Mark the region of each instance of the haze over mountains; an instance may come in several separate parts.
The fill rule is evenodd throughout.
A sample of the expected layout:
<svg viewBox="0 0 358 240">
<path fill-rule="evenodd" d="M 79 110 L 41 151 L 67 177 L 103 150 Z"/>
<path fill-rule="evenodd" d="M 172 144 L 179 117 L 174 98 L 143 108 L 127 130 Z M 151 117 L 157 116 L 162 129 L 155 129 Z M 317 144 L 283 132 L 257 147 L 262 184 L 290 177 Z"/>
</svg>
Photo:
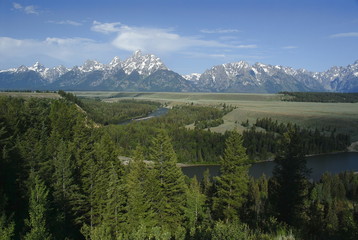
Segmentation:
<svg viewBox="0 0 358 240">
<path fill-rule="evenodd" d="M 81 66 L 75 66 L 70 69 L 63 66 L 48 68 L 37 62 L 32 67 L 21 66 L 17 68 L 0 71 L 0 90 L 87 90 L 134 91 L 157 91 L 180 92 L 236 92 L 259 93 L 276 93 L 282 91 L 321 91 L 344 92 L 358 92 L 358 61 L 346 67 L 333 67 L 324 72 L 311 72 L 304 69 L 294 69 L 289 67 L 268 65 L 269 64 L 257 63 L 251 65 L 246 62 L 242 61 L 214 66 L 201 74 L 197 73 L 183 76 L 167 68 L 159 58 L 152 54 L 144 55 L 140 51 L 136 51 L 131 57 L 123 61 L 116 57 L 107 65 L 93 60 L 88 60 Z"/>
</svg>

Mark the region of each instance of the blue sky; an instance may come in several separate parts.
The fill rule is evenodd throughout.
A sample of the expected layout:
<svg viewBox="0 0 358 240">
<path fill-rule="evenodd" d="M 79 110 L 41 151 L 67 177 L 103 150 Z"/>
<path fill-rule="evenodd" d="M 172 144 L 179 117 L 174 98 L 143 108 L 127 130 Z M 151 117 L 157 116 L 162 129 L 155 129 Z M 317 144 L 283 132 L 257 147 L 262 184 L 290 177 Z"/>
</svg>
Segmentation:
<svg viewBox="0 0 358 240">
<path fill-rule="evenodd" d="M 358 60 L 358 0 L 183 0 L 104 0 L 98 1 L 86 0 L 63 0 L 59 1 L 49 0 L 0 0 L 0 69 L 6 69 L 23 65 L 33 65 L 37 60 L 49 68 L 60 64 L 70 67 L 83 64 L 86 59 L 94 59 L 103 63 L 109 63 L 114 56 L 118 56 L 123 60 L 132 55 L 133 51 L 140 49 L 145 53 L 151 53 L 159 56 L 169 68 L 181 74 L 196 72 L 201 73 L 214 65 L 243 60 L 251 63 L 260 62 L 268 64 L 290 66 L 296 68 L 305 68 L 312 71 L 323 71 L 335 65 L 345 66 Z"/>
</svg>

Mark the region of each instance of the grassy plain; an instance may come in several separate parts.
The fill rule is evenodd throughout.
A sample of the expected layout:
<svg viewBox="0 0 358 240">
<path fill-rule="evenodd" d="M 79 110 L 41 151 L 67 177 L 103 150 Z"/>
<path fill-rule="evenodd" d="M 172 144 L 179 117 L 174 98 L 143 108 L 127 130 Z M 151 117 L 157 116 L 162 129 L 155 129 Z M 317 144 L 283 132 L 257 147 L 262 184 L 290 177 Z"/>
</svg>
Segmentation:
<svg viewBox="0 0 358 240">
<path fill-rule="evenodd" d="M 358 141 L 358 103 L 331 103 L 287 102 L 280 101 L 283 95 L 275 94 L 254 94 L 232 93 L 129 93 L 107 92 L 74 92 L 77 96 L 96 97 L 102 98 L 105 101 L 111 102 L 123 99 L 132 99 L 156 101 L 172 106 L 180 104 L 188 104 L 211 105 L 228 104 L 237 107 L 236 109 L 224 116 L 224 124 L 211 129 L 211 131 L 222 132 L 236 128 L 240 130 L 246 129 L 241 126 L 241 122 L 245 121 L 248 119 L 250 123 L 254 123 L 257 118 L 269 117 L 280 122 L 292 122 L 304 127 L 314 128 L 331 127 L 331 129 L 336 128 L 337 132 L 350 134 L 353 141 Z"/>
<path fill-rule="evenodd" d="M 53 93 L 35 92 L 0 92 L 0 96 L 9 96 L 14 97 L 31 98 L 31 97 L 38 98 L 47 98 L 56 99 L 61 98 L 57 93 Z"/>
</svg>

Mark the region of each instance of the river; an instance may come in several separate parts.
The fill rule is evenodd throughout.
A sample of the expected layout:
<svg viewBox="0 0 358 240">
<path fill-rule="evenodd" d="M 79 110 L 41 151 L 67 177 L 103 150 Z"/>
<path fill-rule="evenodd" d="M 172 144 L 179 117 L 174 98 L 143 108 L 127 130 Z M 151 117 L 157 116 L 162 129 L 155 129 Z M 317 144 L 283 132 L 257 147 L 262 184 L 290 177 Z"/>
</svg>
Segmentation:
<svg viewBox="0 0 358 240">
<path fill-rule="evenodd" d="M 161 107 L 157 109 L 156 110 L 149 114 L 145 117 L 133 119 L 129 120 L 119 123 L 119 125 L 125 125 L 131 123 L 129 122 L 137 121 L 141 121 L 150 119 L 154 117 L 157 117 L 167 114 L 169 110 L 168 108 Z"/>
<path fill-rule="evenodd" d="M 310 179 L 317 181 L 323 173 L 328 172 L 333 173 L 333 174 L 345 171 L 358 171 L 358 152 L 343 152 L 345 153 L 340 153 L 320 155 L 307 157 L 307 166 L 313 170 L 310 176 Z M 197 166 L 183 167 L 182 170 L 185 175 L 192 177 L 195 175 L 200 179 L 201 179 L 204 171 L 209 168 L 210 174 L 211 176 L 215 176 L 219 175 L 219 165 L 208 165 L 206 166 Z M 269 162 L 262 162 L 253 164 L 249 170 L 249 175 L 258 178 L 264 174 L 267 176 L 272 176 L 272 171 L 274 167 L 275 163 L 271 161 Z"/>
</svg>

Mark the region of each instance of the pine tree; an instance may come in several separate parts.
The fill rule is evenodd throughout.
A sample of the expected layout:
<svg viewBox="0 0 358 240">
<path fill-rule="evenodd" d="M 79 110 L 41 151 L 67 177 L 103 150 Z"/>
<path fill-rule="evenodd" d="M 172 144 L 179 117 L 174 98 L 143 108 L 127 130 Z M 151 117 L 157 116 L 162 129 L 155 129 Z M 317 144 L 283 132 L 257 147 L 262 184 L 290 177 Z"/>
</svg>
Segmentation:
<svg viewBox="0 0 358 240">
<path fill-rule="evenodd" d="M 11 216 L 9 219 L 6 215 L 5 209 L 7 204 L 7 198 L 5 194 L 3 192 L 1 188 L 0 191 L 0 240 L 10 240 L 12 239 L 14 235 L 15 225 L 14 221 L 12 221 Z M 0 130 L 0 138 L 1 136 L 1 128 Z M 0 142 L 1 144 L 1 140 Z"/>
<path fill-rule="evenodd" d="M 306 161 L 303 150 L 303 143 L 299 133 L 297 130 L 291 128 L 285 135 L 285 140 L 282 146 L 282 151 L 275 159 L 276 166 L 273 171 L 273 176 L 271 179 L 270 188 L 269 192 L 271 201 L 278 218 L 280 220 L 294 226 L 298 226 L 305 214 L 304 201 L 307 197 L 308 191 L 308 180 L 307 178 L 310 172 L 306 165 Z"/>
<path fill-rule="evenodd" d="M 31 171 L 30 176 L 30 180 L 33 180 L 33 185 L 30 192 L 29 209 L 29 218 L 25 222 L 26 226 L 29 228 L 29 232 L 27 232 L 24 238 L 26 240 L 38 240 L 40 239 L 45 240 L 52 239 L 51 235 L 48 230 L 46 221 L 47 203 L 48 191 L 43 181 L 39 178 L 37 174 Z"/>
<path fill-rule="evenodd" d="M 60 235 L 66 234 L 66 236 L 70 236 L 75 232 L 74 227 L 74 219 L 75 217 L 73 209 L 75 207 L 76 201 L 78 197 L 79 192 L 79 188 L 75 181 L 74 171 L 75 169 L 73 154 L 68 144 L 64 141 L 60 139 L 60 140 L 53 158 L 51 162 L 53 170 L 52 179 L 52 193 L 55 205 L 58 212 L 56 220 L 57 219 L 59 227 L 55 228 Z"/>
<path fill-rule="evenodd" d="M 9 222 L 6 217 L 5 214 L 1 214 L 3 215 L 0 215 L 0 240 L 10 240 L 13 238 L 14 234 L 15 225 L 13 221 Z"/>
<path fill-rule="evenodd" d="M 134 157 L 128 166 L 128 173 L 126 177 L 126 188 L 127 196 L 126 215 L 126 219 L 128 226 L 128 231 L 131 233 L 139 230 L 140 227 L 146 226 L 153 227 L 153 212 L 151 211 L 145 184 L 147 184 L 148 174 L 147 167 L 143 160 L 143 152 L 142 148 L 138 146 L 135 151 Z"/>
<path fill-rule="evenodd" d="M 246 154 L 246 150 L 243 146 L 243 139 L 241 135 L 235 131 L 226 139 L 226 146 L 223 157 L 221 159 L 220 171 L 221 175 L 216 177 L 217 185 L 217 190 L 213 205 L 214 210 L 216 211 L 217 217 L 223 220 L 227 223 L 232 222 L 239 219 L 239 211 L 245 200 L 248 189 L 249 176 L 248 178 L 249 159 Z"/>
<path fill-rule="evenodd" d="M 101 234 L 102 238 L 114 238 L 119 232 L 119 224 L 123 214 L 123 210 L 122 210 L 125 200 L 123 182 L 124 169 L 118 158 L 118 149 L 107 134 L 103 134 L 99 140 L 100 141 L 95 142 L 93 148 L 93 155 L 86 161 L 84 168 L 83 177 L 85 197 L 85 203 L 88 207 L 85 215 L 84 224 L 82 229 L 82 233 L 92 239 L 94 239 L 96 234 Z"/>
<path fill-rule="evenodd" d="M 177 159 L 169 137 L 165 131 L 161 130 L 153 140 L 153 144 L 150 155 L 150 160 L 154 161 L 154 168 L 151 169 L 154 179 L 158 179 L 153 183 L 156 189 L 152 189 L 158 193 L 153 193 L 150 195 L 154 196 L 152 204 L 152 209 L 155 211 L 157 223 L 161 226 L 167 227 L 173 233 L 179 229 L 183 222 L 184 212 L 186 201 L 186 186 L 184 180 L 184 176 L 181 170 L 176 165 Z"/>
<path fill-rule="evenodd" d="M 186 214 L 188 221 L 188 228 L 190 231 L 190 235 L 193 236 L 197 230 L 198 227 L 200 223 L 203 219 L 205 214 L 204 215 L 205 208 L 204 210 L 206 198 L 204 194 L 201 193 L 200 185 L 195 175 L 190 181 L 188 189 Z"/>
</svg>

